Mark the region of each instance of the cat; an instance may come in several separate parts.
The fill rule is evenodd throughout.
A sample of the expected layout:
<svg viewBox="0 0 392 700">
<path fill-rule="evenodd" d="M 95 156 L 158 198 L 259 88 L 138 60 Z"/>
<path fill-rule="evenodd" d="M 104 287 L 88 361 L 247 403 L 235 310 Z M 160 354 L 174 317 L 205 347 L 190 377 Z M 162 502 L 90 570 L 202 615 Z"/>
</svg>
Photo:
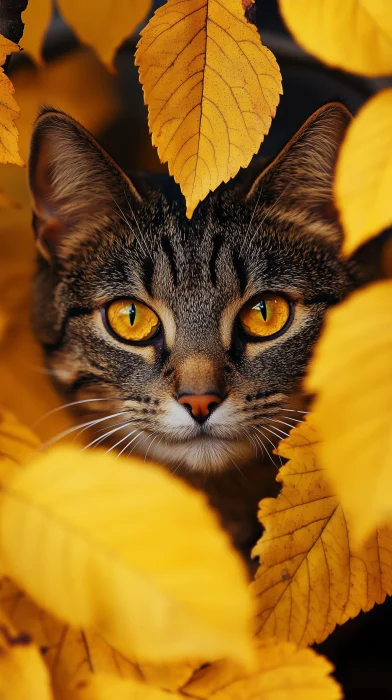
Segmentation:
<svg viewBox="0 0 392 700">
<path fill-rule="evenodd" d="M 256 515 L 257 503 L 264 494 L 265 471 L 260 462 L 277 462 L 271 448 L 304 417 L 301 384 L 328 308 L 338 303 L 364 279 L 363 269 L 354 261 L 341 257 L 342 232 L 334 206 L 332 184 L 338 150 L 351 117 L 341 104 L 330 103 L 313 114 L 278 156 L 248 184 L 236 181 L 221 187 L 198 206 L 191 220 L 186 219 L 184 201 L 170 198 L 150 183 L 126 176 L 84 128 L 68 115 L 47 106 L 35 122 L 29 162 L 29 179 L 33 202 L 33 220 L 38 256 L 32 296 L 32 324 L 58 391 L 85 418 L 81 426 L 100 431 L 92 435 L 91 446 L 110 440 L 106 447 L 119 455 L 136 454 L 163 463 L 206 492 L 240 550 L 248 552 L 259 531 Z"/>
</svg>

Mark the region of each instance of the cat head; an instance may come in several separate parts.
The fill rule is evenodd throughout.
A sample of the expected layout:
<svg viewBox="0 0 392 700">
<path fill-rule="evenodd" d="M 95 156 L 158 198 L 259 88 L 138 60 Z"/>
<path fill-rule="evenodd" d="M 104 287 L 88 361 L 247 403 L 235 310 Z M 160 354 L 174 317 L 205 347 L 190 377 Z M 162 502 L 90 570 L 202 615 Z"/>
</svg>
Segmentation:
<svg viewBox="0 0 392 700">
<path fill-rule="evenodd" d="M 119 453 L 139 452 L 150 457 L 194 469 L 218 469 L 250 458 L 257 443 L 269 448 L 301 416 L 294 411 L 302 380 L 327 308 L 340 301 L 353 285 L 353 269 L 340 255 L 342 235 L 333 206 L 332 181 L 337 152 L 350 117 L 344 107 L 332 103 L 314 114 L 273 162 L 249 186 L 222 187 L 199 206 L 190 222 L 185 216 L 184 202 L 168 199 L 153 186 L 140 188 L 126 176 L 81 125 L 63 113 L 46 108 L 37 120 L 32 139 L 29 172 L 34 211 L 33 220 L 39 256 L 33 291 L 33 324 L 55 382 L 64 396 L 86 414 L 97 433 L 95 443 L 110 437 Z"/>
</svg>

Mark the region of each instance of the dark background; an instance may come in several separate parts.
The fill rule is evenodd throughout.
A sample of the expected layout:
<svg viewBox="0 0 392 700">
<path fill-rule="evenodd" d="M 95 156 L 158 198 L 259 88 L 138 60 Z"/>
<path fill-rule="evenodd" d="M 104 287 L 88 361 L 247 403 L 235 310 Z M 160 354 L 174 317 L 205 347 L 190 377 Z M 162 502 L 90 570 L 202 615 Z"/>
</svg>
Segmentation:
<svg viewBox="0 0 392 700">
<path fill-rule="evenodd" d="M 275 55 L 282 71 L 284 92 L 269 134 L 259 152 L 266 157 L 274 156 L 302 124 L 317 108 L 330 101 L 342 101 L 354 114 L 369 97 L 390 82 L 384 79 L 368 79 L 328 68 L 301 50 L 290 37 L 279 15 L 276 0 L 258 0 L 256 15 L 263 42 Z M 335 666 L 337 678 L 342 685 L 347 700 L 368 700 L 370 695 L 380 700 L 392 699 L 392 644 L 390 640 L 392 625 L 392 602 L 389 598 L 384 605 L 375 607 L 371 612 L 359 616 L 336 630 L 317 650 L 327 656 Z M 118 52 L 115 63 L 118 73 L 118 89 L 122 106 L 119 118 L 102 134 L 101 142 L 124 170 L 145 170 L 162 173 L 167 172 L 166 166 L 159 163 L 148 133 L 146 109 L 143 104 L 142 91 L 138 81 L 137 71 L 133 64 L 133 55 L 137 40 L 137 34 L 124 43 Z M 45 43 L 44 56 L 47 61 L 54 60 L 79 46 L 78 40 L 56 11 Z M 27 56 L 13 55 L 7 69 L 10 74 L 22 63 L 30 61 Z M 26 0 L 14 0 L 14 6 L 26 4 Z M 155 0 L 154 10 L 164 1 Z M 0 14 L 5 4 L 5 0 L 0 0 Z"/>
</svg>

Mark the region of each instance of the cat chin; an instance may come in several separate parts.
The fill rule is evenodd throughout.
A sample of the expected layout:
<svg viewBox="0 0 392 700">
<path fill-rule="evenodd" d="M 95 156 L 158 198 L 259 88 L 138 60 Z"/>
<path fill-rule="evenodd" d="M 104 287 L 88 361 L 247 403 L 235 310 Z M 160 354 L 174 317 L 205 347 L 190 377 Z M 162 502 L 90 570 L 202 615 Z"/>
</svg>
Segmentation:
<svg viewBox="0 0 392 700">
<path fill-rule="evenodd" d="M 180 468 L 194 472 L 217 472 L 236 467 L 240 464 L 249 460 L 254 454 L 254 448 L 247 442 L 236 442 L 210 438 L 198 438 L 181 442 L 170 443 L 162 440 L 156 446 L 152 443 L 150 436 L 146 435 L 143 441 L 139 442 L 136 454 L 144 459 L 147 452 L 147 459 L 168 465 L 176 469 Z"/>
</svg>

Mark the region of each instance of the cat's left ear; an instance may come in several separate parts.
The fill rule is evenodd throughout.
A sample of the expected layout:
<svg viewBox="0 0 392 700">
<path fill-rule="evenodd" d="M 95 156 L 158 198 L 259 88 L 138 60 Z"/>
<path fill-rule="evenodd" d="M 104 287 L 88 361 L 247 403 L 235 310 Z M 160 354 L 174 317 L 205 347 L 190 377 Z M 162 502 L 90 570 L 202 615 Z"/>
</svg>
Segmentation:
<svg viewBox="0 0 392 700">
<path fill-rule="evenodd" d="M 94 231 L 103 233 L 109 227 L 114 228 L 118 219 L 132 217 L 130 212 L 141 203 L 141 198 L 131 182 L 86 129 L 68 115 L 51 108 L 45 108 L 36 121 L 32 137 L 29 161 L 29 181 L 33 202 L 33 222 L 38 250 L 46 260 L 66 258 L 82 240 Z"/>
<path fill-rule="evenodd" d="M 258 199 L 264 203 L 263 216 L 269 211 L 281 221 L 294 224 L 327 239 L 332 243 L 340 244 L 342 236 L 333 199 L 333 179 L 338 152 L 351 118 L 350 112 L 340 103 L 330 103 L 316 111 L 305 123 L 280 153 L 255 181 L 247 196 L 248 200 Z"/>
</svg>

